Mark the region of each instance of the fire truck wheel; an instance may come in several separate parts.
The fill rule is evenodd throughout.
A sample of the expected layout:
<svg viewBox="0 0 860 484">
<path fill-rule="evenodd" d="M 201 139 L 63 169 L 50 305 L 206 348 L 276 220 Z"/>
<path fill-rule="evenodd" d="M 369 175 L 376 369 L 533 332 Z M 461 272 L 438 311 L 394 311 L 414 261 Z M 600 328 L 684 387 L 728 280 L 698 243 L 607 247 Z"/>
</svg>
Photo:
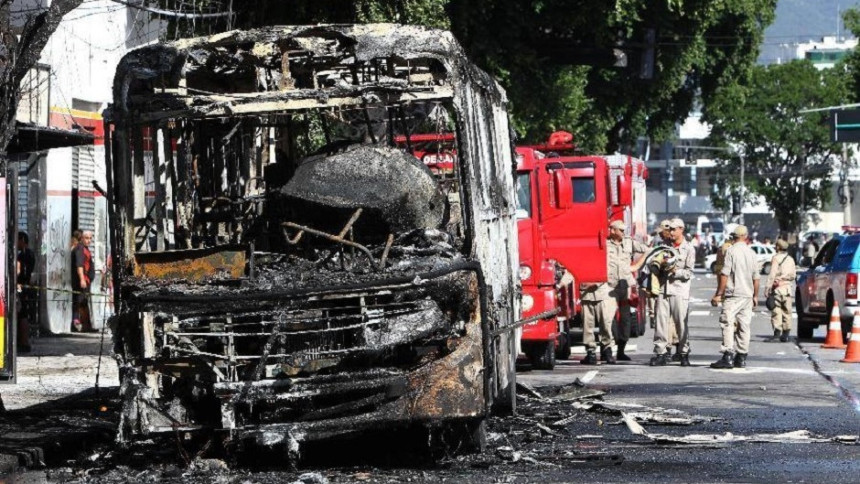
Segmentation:
<svg viewBox="0 0 860 484">
<path fill-rule="evenodd" d="M 558 344 L 555 350 L 555 358 L 558 360 L 566 360 L 570 357 L 571 353 L 571 339 L 568 333 L 564 333 L 559 335 L 558 340 Z"/>
<path fill-rule="evenodd" d="M 528 355 L 534 369 L 550 370 L 554 369 L 556 358 L 554 341 L 549 341 L 545 342 L 540 342 L 530 345 Z"/>
</svg>

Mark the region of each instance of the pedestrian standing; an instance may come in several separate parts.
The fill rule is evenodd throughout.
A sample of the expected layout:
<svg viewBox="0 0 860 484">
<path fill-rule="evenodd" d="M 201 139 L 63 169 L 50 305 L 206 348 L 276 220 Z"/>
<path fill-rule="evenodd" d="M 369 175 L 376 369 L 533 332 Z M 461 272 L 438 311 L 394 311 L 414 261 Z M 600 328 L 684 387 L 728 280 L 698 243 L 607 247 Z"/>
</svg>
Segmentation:
<svg viewBox="0 0 860 484">
<path fill-rule="evenodd" d="M 72 252 L 77 247 L 80 242 L 80 241 L 82 234 L 81 230 L 74 230 L 70 239 L 69 246 L 69 248 Z"/>
<path fill-rule="evenodd" d="M 73 272 L 72 278 L 73 298 L 73 330 L 78 332 L 92 330 L 89 307 L 89 295 L 91 288 L 91 284 L 95 276 L 95 271 L 92 254 L 89 247 L 93 236 L 92 232 L 87 230 L 82 232 L 79 242 L 72 252 Z"/>
<path fill-rule="evenodd" d="M 804 254 L 805 256 L 803 265 L 807 266 L 811 266 L 814 259 L 818 251 L 818 247 L 813 236 L 809 236 L 805 244 L 804 249 Z"/>
<path fill-rule="evenodd" d="M 794 261 L 788 254 L 788 242 L 779 238 L 776 243 L 777 254 L 772 258 L 770 271 L 766 284 L 766 297 L 773 293 L 775 306 L 771 313 L 771 322 L 774 332 L 771 341 L 787 342 L 791 331 L 791 324 L 793 307 L 792 300 L 796 271 L 796 265 Z"/>
<path fill-rule="evenodd" d="M 677 332 L 681 366 L 690 366 L 689 358 L 688 325 L 688 313 L 691 281 L 695 262 L 695 250 L 685 237 L 684 230 L 685 224 L 680 218 L 673 218 L 670 222 L 670 228 L 671 246 L 679 253 L 673 265 L 667 267 L 667 277 L 657 301 L 657 324 L 654 340 L 654 350 L 655 356 L 650 359 L 650 366 L 663 366 L 669 363 L 669 358 L 667 354 L 667 347 L 670 343 L 670 325 L 674 325 Z"/>
<path fill-rule="evenodd" d="M 720 322 L 722 332 L 721 359 L 711 364 L 711 368 L 720 369 L 745 368 L 749 347 L 751 320 L 759 288 L 759 273 L 755 254 L 747 242 L 748 232 L 744 225 L 738 225 L 733 232 L 735 241 L 726 253 L 725 263 L 720 273 L 717 290 L 711 301 L 712 306 L 722 303 Z"/>
<path fill-rule="evenodd" d="M 647 251 L 647 246 L 625 235 L 626 225 L 622 220 L 615 220 L 610 224 L 609 235 L 609 241 L 607 245 L 608 255 L 608 282 L 613 285 L 612 294 L 616 300 L 619 315 L 617 329 L 614 335 L 617 346 L 617 352 L 616 359 L 622 361 L 630 361 L 630 357 L 625 354 L 626 345 L 630 338 L 631 329 L 630 296 L 631 291 L 636 289 L 636 283 L 631 266 L 635 255 L 643 256 Z M 611 347 L 608 351 L 611 357 Z M 604 348 L 604 353 L 608 350 Z"/>
<path fill-rule="evenodd" d="M 35 292 L 31 286 L 31 277 L 34 270 L 36 260 L 33 252 L 29 247 L 29 238 L 26 232 L 20 231 L 17 236 L 16 273 L 16 292 L 18 297 L 17 318 L 17 349 L 19 353 L 31 352 L 30 337 L 30 326 L 33 321 L 33 311 L 35 300 Z"/>
</svg>

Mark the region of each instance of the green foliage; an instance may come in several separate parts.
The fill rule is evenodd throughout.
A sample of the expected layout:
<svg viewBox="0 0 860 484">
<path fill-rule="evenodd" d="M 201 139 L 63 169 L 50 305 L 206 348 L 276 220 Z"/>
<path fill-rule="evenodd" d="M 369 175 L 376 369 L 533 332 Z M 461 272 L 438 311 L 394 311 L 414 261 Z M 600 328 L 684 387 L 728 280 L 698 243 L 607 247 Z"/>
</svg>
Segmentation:
<svg viewBox="0 0 860 484">
<path fill-rule="evenodd" d="M 855 49 L 844 62 L 850 74 L 851 92 L 856 93 L 860 92 L 860 50 Z M 852 8 L 843 13 L 843 18 L 846 29 L 850 30 L 855 36 L 860 36 L 860 9 L 856 8 Z"/>
<path fill-rule="evenodd" d="M 820 209 L 828 200 L 830 189 L 829 173 L 836 154 L 841 152 L 841 146 L 831 143 L 826 112 L 800 113 L 805 109 L 837 105 L 850 98 L 850 78 L 842 65 L 819 72 L 809 61 L 802 60 L 779 65 L 755 66 L 747 81 L 721 89 L 714 98 L 705 120 L 712 125 L 713 142 L 735 146 L 740 154 L 744 155 L 747 191 L 751 195 L 761 195 L 772 210 L 782 231 L 791 231 L 799 227 L 802 214 L 811 209 Z M 720 178 L 723 190 L 712 195 L 715 206 L 726 200 L 725 190 L 737 192 L 739 184 L 740 158 L 727 156 L 721 163 Z"/>
<path fill-rule="evenodd" d="M 764 28 L 772 21 L 776 0 L 617 0 L 609 3 L 590 0 L 358 0 L 347 2 L 340 0 L 247 0 L 232 3 L 237 15 L 232 28 L 245 28 L 262 25 L 328 22 L 393 22 L 428 25 L 451 30 L 477 64 L 495 76 L 510 94 L 513 125 L 524 142 L 544 141 L 552 130 L 564 129 L 575 133 L 577 144 L 586 151 L 601 152 L 629 149 L 640 135 L 661 139 L 671 135 L 675 123 L 685 118 L 699 97 L 706 107 L 715 93 L 746 77 L 757 55 Z M 656 31 L 654 79 L 640 79 L 640 62 L 648 29 Z M 627 68 L 599 65 L 594 56 L 608 57 L 615 48 L 627 52 Z M 227 0 L 201 0 L 201 3 L 226 5 Z"/>
</svg>

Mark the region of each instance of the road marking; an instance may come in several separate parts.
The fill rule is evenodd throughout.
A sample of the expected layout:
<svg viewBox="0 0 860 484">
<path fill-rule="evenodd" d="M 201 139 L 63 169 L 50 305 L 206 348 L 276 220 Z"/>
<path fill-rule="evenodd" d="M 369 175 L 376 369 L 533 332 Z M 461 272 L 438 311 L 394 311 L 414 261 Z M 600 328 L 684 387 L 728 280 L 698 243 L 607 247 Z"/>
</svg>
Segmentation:
<svg viewBox="0 0 860 484">
<path fill-rule="evenodd" d="M 587 372 L 584 376 L 579 379 L 583 383 L 588 383 L 594 378 L 595 378 L 598 373 L 598 371 L 596 370 L 592 370 Z"/>
<path fill-rule="evenodd" d="M 783 373 L 803 375 L 815 375 L 818 373 L 811 369 L 797 369 L 787 368 L 765 367 L 754 367 L 747 367 L 745 373 L 765 373 L 769 372 L 778 373 Z M 827 373 L 834 374 L 845 373 L 842 370 L 838 370 Z M 740 371 L 740 369 L 736 369 L 732 371 Z"/>
<path fill-rule="evenodd" d="M 710 316 L 712 312 L 708 311 L 690 311 L 690 316 Z"/>
</svg>

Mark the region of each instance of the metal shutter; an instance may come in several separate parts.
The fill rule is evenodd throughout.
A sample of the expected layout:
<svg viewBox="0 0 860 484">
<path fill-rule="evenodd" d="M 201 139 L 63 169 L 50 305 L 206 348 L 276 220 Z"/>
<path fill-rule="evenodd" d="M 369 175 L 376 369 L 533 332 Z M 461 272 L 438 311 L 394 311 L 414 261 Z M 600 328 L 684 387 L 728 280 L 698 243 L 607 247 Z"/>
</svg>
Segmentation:
<svg viewBox="0 0 860 484">
<path fill-rule="evenodd" d="M 78 229 L 95 231 L 95 210 L 94 189 L 91 181 L 95 179 L 95 160 L 94 147 L 90 145 L 86 145 L 73 148 L 73 188 L 78 188 Z"/>
</svg>

